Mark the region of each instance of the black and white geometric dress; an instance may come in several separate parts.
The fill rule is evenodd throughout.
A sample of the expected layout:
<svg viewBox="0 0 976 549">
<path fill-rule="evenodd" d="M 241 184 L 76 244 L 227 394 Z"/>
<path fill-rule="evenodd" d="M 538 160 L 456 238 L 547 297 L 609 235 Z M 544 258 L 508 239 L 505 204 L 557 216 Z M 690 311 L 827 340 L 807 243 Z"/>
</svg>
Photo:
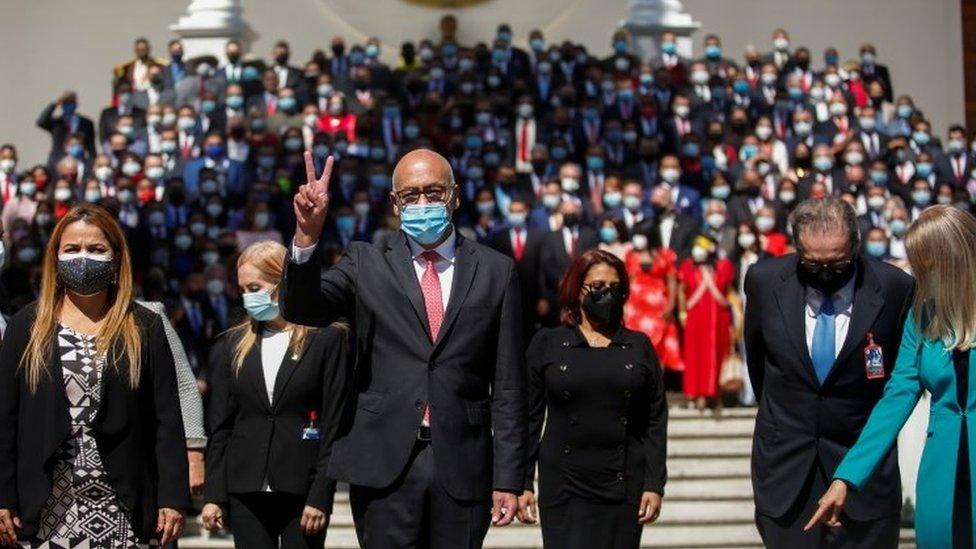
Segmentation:
<svg viewBox="0 0 976 549">
<path fill-rule="evenodd" d="M 32 549 L 124 549 L 150 547 L 148 543 L 138 543 L 131 528 L 128 512 L 119 501 L 115 491 L 109 483 L 91 428 L 100 404 L 102 377 L 105 360 L 104 353 L 95 356 L 95 337 L 81 334 L 59 324 L 58 343 L 64 384 L 71 422 L 71 434 L 58 450 L 53 478 L 52 492 L 41 511 L 41 522 L 37 541 L 21 544 Z"/>
</svg>

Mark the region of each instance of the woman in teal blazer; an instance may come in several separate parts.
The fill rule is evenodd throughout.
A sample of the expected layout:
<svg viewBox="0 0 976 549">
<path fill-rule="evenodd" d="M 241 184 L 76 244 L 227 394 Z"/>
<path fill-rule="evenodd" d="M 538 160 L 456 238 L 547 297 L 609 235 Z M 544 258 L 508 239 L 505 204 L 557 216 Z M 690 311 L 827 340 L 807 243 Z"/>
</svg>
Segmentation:
<svg viewBox="0 0 976 549">
<path fill-rule="evenodd" d="M 840 524 L 842 509 L 849 487 L 859 491 L 869 482 L 876 467 L 894 444 L 900 431 L 925 389 L 932 394 L 928 431 L 917 482 L 916 530 L 917 546 L 922 549 L 974 547 L 973 480 L 976 467 L 970 456 L 976 455 L 976 429 L 968 425 L 968 419 L 976 414 L 976 324 L 976 219 L 961 210 L 946 206 L 935 206 L 923 212 L 905 237 L 908 256 L 918 281 L 915 308 L 906 323 L 897 361 L 882 398 L 876 405 L 855 446 L 851 448 L 834 474 L 834 480 L 806 529 L 821 521 L 832 527 Z"/>
</svg>

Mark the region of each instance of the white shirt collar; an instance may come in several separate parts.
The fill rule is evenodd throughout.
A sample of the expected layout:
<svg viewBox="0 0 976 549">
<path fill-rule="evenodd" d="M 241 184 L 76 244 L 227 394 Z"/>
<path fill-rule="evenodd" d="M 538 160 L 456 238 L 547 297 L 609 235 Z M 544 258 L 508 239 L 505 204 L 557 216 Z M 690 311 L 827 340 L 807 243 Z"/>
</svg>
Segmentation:
<svg viewBox="0 0 976 549">
<path fill-rule="evenodd" d="M 456 229 L 452 224 L 450 234 L 444 241 L 432 250 L 439 254 L 442 259 L 452 263 L 454 262 L 456 255 Z M 428 250 L 408 236 L 407 241 L 410 248 L 412 258 L 416 261 L 420 259 L 421 254 Z"/>
</svg>

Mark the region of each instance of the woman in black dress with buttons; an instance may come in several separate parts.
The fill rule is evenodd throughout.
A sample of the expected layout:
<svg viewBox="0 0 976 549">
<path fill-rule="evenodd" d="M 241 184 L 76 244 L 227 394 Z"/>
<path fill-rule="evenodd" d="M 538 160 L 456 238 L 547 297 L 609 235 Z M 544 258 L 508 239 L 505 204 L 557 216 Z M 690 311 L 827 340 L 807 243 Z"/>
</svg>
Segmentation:
<svg viewBox="0 0 976 549">
<path fill-rule="evenodd" d="M 524 522 L 534 522 L 536 502 L 533 479 L 536 461 L 539 466 L 539 507 L 544 547 L 563 549 L 584 548 L 630 549 L 639 547 L 643 525 L 653 522 L 659 516 L 666 477 L 666 437 L 667 411 L 661 369 L 651 344 L 645 335 L 622 327 L 622 310 L 628 294 L 628 280 L 624 264 L 610 253 L 592 249 L 575 260 L 562 282 L 560 292 L 562 326 L 540 331 L 533 339 L 528 349 L 530 462 L 518 517 Z M 545 433 L 540 439 L 547 414 Z"/>
</svg>

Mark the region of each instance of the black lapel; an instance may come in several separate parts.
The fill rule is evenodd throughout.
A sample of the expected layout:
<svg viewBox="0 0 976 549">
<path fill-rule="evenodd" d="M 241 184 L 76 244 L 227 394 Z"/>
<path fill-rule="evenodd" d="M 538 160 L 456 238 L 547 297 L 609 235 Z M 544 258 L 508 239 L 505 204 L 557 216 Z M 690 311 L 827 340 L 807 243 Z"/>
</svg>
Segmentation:
<svg viewBox="0 0 976 549">
<path fill-rule="evenodd" d="M 474 245 L 458 234 L 457 238 L 456 253 L 452 286 L 448 304 L 445 312 L 445 316 L 439 331 L 435 347 L 439 345 L 457 317 L 464 300 L 468 293 L 478 266 L 478 258 L 475 252 Z"/>
<path fill-rule="evenodd" d="M 427 341 L 430 341 L 430 329 L 420 285 L 414 268 L 412 255 L 405 235 L 401 230 L 389 239 L 386 252 L 387 261 L 416 314 L 427 337 Z"/>
<path fill-rule="evenodd" d="M 880 285 L 874 272 L 862 260 L 855 286 L 854 301 L 852 309 L 852 316 L 847 336 L 834 364 L 825 381 L 826 382 L 837 368 L 837 364 L 843 364 L 865 339 L 868 332 L 884 306 Z"/>
<path fill-rule="evenodd" d="M 788 263 L 781 273 L 782 283 L 774 290 L 784 325 L 787 331 L 790 341 L 795 348 L 803 374 L 813 386 L 819 388 L 820 384 L 816 376 L 815 369 L 806 342 L 805 318 L 806 314 L 805 289 L 799 282 L 796 275 L 796 259 Z"/>
<path fill-rule="evenodd" d="M 312 329 L 307 335 L 305 343 L 300 351 L 296 354 L 291 351 L 291 342 L 289 342 L 289 349 L 286 353 L 277 374 L 273 390 L 273 397 L 272 408 L 277 408 L 285 389 L 297 368 L 302 357 L 313 342 L 317 332 Z"/>
<path fill-rule="evenodd" d="M 263 403 L 268 411 L 272 410 L 268 398 L 261 358 L 261 339 L 262 341 L 261 329 L 259 329 L 254 344 L 245 356 L 239 375 L 246 377 L 246 382 L 252 384 L 252 389 L 256 390 L 259 396 L 259 400 Z"/>
</svg>

